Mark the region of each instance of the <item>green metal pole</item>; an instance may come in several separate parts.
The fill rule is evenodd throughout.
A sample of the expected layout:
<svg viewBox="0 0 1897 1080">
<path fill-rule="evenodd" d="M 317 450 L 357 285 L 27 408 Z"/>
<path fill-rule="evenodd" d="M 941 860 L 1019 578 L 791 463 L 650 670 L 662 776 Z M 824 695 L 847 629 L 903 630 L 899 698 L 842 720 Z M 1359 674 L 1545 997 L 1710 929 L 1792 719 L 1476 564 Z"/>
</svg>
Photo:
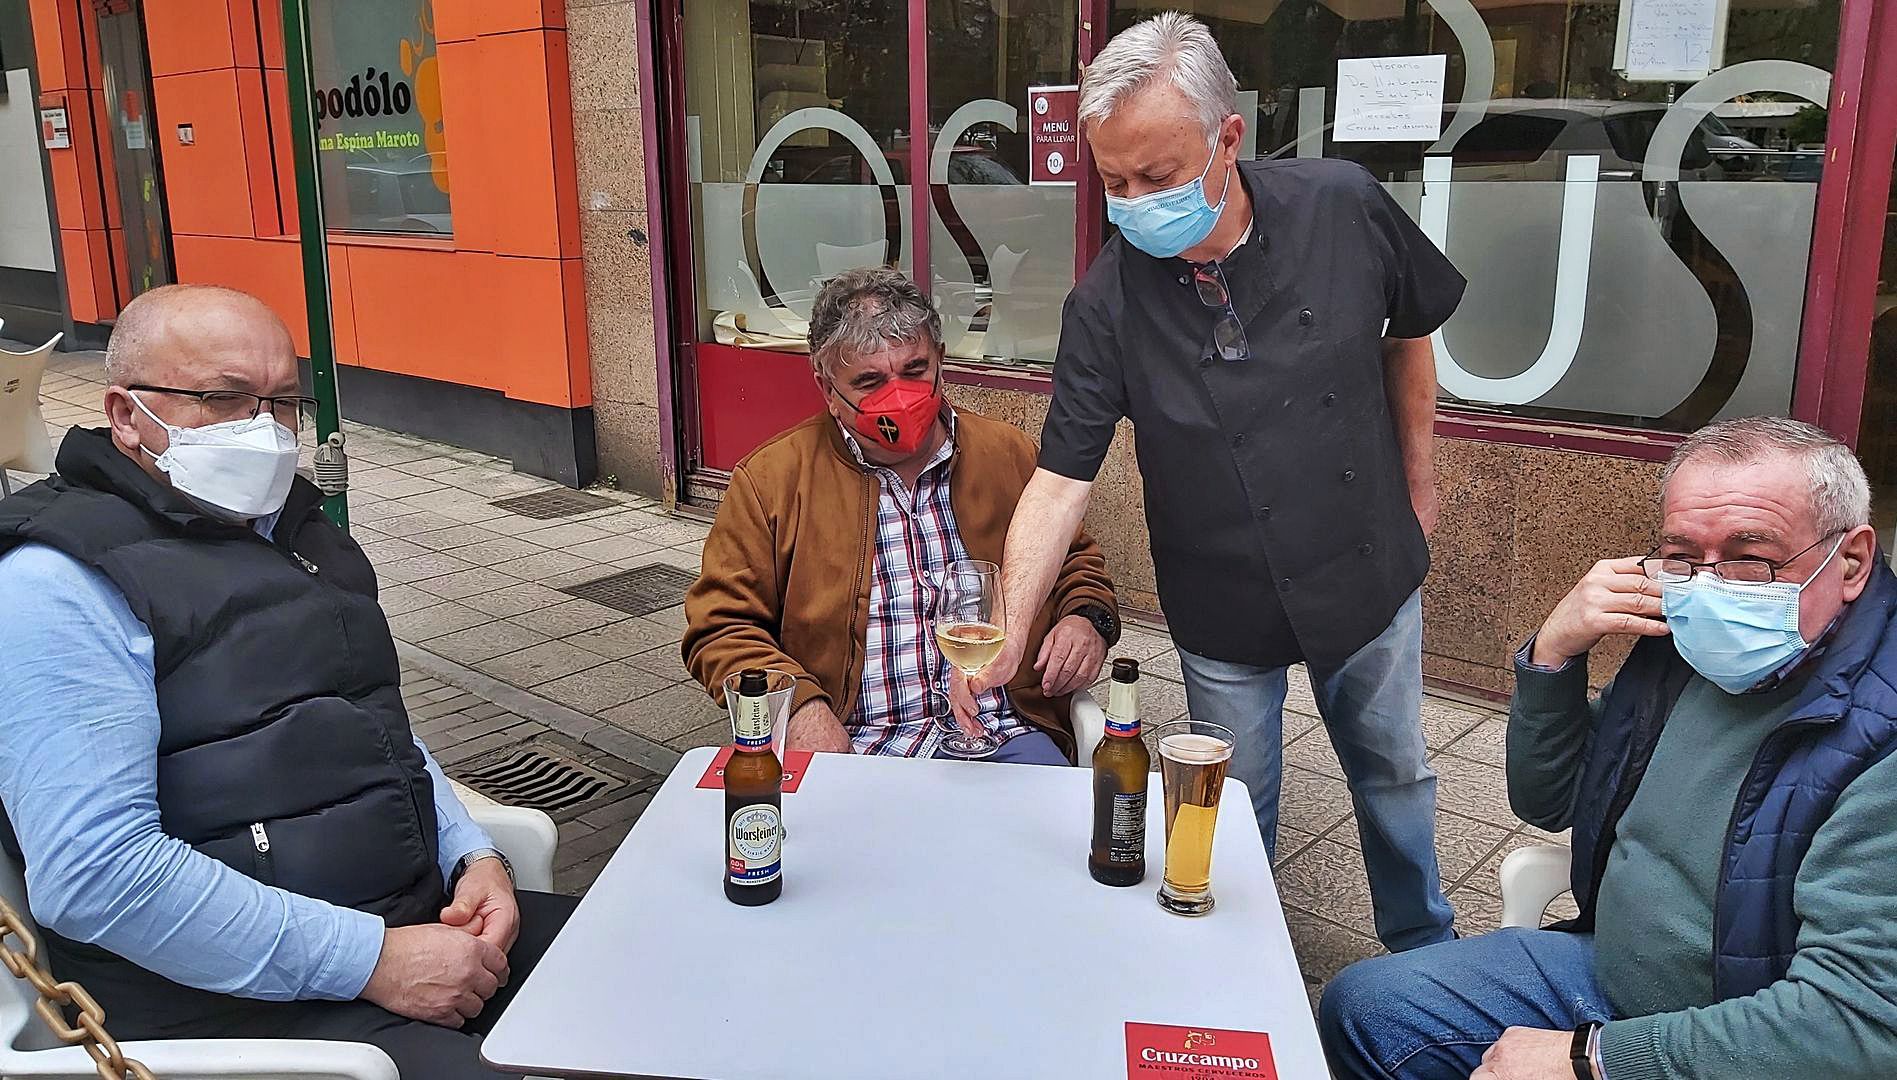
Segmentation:
<svg viewBox="0 0 1897 1080">
<path fill-rule="evenodd" d="M 317 162 L 318 149 L 310 89 L 312 65 L 306 0 L 282 0 L 289 112 L 314 396 L 318 399 L 317 433 L 319 446 L 340 430 L 340 409 L 334 357 L 325 226 Z M 339 527 L 348 529 L 347 493 L 326 498 L 324 509 Z"/>
</svg>

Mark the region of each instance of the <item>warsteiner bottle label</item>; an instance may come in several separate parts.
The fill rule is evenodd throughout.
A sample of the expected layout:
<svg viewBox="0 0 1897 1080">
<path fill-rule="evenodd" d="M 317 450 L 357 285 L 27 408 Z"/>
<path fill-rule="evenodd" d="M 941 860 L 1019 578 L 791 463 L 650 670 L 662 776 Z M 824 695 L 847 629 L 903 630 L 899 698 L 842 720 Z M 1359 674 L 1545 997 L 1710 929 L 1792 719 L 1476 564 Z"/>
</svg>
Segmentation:
<svg viewBox="0 0 1897 1080">
<path fill-rule="evenodd" d="M 777 879 L 781 871 L 781 824 L 778 807 L 760 803 L 743 806 L 731 815 L 728 830 L 728 874 L 732 883 L 742 885 L 761 885 Z"/>
<path fill-rule="evenodd" d="M 739 696 L 733 716 L 735 742 L 740 748 L 759 749 L 769 745 L 772 737 L 772 726 L 768 700 L 762 696 L 755 697 Z"/>
</svg>

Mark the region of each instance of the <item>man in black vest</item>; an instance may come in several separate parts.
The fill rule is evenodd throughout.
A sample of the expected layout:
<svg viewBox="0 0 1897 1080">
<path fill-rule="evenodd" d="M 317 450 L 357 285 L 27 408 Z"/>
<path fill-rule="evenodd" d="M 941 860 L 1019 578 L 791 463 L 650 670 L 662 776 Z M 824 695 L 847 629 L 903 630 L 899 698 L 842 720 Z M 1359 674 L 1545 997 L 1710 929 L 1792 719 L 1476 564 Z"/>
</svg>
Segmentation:
<svg viewBox="0 0 1897 1080">
<path fill-rule="evenodd" d="M 1870 528 L 1871 487 L 1852 451 L 1828 432 L 1788 418 L 1756 417 L 1719 422 L 1685 439 L 1662 474 L 1663 520 L 1652 552 L 1597 562 L 1519 652 L 1507 743 L 1509 801 L 1521 818 L 1544 831 L 1572 830 L 1571 882 L 1580 917 L 1551 929 L 1513 929 L 1357 963 L 1329 984 L 1318 1011 L 1330 1067 L 1341 1080 L 1723 1080 L 1734 1077 L 1884 1080 L 1897 1072 L 1897 764 L 1897 585 Z M 1588 654 L 1605 638 L 1632 636 L 1633 650 L 1599 700 L 1589 700 Z"/>
<path fill-rule="evenodd" d="M 298 433 L 315 403 L 301 396 L 293 344 L 283 324 L 257 299 L 228 289 L 178 285 L 145 292 L 120 314 L 107 353 L 106 427 L 68 433 L 52 477 L 0 503 L 0 843 L 23 866 L 55 976 L 82 983 L 106 1009 L 115 1038 L 286 1037 L 370 1042 L 386 1051 L 408 1078 L 495 1077 L 478 1059 L 479 1040 L 572 910 L 570 899 L 514 891 L 509 869 L 410 730 L 399 687 L 400 667 L 368 559 L 320 510 L 320 492 L 295 473 Z"/>
<path fill-rule="evenodd" d="M 1366 170 L 1339 160 L 1239 160 L 1244 128 L 1233 77 L 1210 32 L 1190 17 L 1171 12 L 1124 29 L 1087 67 L 1078 110 L 1118 231 L 1068 297 L 1038 466 L 1012 521 L 1005 565 L 1009 617 L 1035 612 L 1080 520 L 1120 419 L 1132 419 L 1160 600 L 1176 645 L 1192 715 L 1237 733 L 1230 774 L 1247 782 L 1268 853 L 1275 852 L 1280 783 L 1281 715 L 1290 663 L 1307 662 L 1316 702 L 1351 788 L 1380 939 L 1394 952 L 1451 938 L 1452 913 L 1441 889 L 1434 843 L 1435 785 L 1421 730 L 1421 587 L 1437 508 L 1431 445 L 1436 385 L 1429 335 L 1452 314 L 1464 280 Z M 1015 669 L 1023 637 L 1011 626 L 1008 649 L 977 681 L 983 687 Z M 1056 676 L 1071 660 L 1046 648 L 1038 659 Z"/>
</svg>

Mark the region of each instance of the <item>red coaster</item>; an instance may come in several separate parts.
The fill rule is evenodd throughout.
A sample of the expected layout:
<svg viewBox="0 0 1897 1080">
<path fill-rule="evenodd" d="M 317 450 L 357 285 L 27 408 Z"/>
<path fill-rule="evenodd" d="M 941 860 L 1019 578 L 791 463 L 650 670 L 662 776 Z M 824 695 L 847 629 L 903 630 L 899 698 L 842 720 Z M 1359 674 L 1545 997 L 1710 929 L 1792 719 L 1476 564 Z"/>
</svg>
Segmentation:
<svg viewBox="0 0 1897 1080">
<path fill-rule="evenodd" d="M 782 792 L 789 793 L 796 791 L 814 753 L 810 751 L 789 751 L 785 760 Z M 701 789 L 722 789 L 724 768 L 734 751 L 734 747 L 727 745 L 719 751 L 696 786 Z"/>
<path fill-rule="evenodd" d="M 1213 1080 L 1217 1078 L 1238 1078 L 1242 1080 L 1277 1080 L 1268 1033 L 1208 1028 L 1183 1027 L 1129 1022 L 1125 1024 L 1128 1080 L 1159 1078 L 1166 1080 Z"/>
</svg>

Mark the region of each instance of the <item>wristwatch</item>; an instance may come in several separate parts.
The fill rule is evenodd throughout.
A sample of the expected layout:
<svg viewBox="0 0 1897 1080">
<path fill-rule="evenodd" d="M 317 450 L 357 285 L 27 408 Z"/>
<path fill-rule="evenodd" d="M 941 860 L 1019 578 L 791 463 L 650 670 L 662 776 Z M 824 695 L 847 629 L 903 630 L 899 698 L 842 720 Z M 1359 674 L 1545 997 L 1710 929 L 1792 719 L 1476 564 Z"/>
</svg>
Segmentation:
<svg viewBox="0 0 1897 1080">
<path fill-rule="evenodd" d="M 503 852 L 491 847 L 481 847 L 468 852 L 455 864 L 449 885 L 451 893 L 457 885 L 460 879 L 475 862 L 489 858 L 499 860 L 511 883 L 515 876 L 510 862 Z"/>
<path fill-rule="evenodd" d="M 1105 607 L 1095 604 L 1087 604 L 1080 607 L 1073 612 L 1089 621 L 1109 649 L 1118 642 L 1120 634 L 1120 623 L 1116 615 Z"/>
<path fill-rule="evenodd" d="M 1582 1024 L 1575 1029 L 1570 1049 L 1571 1064 L 1577 1080 L 1601 1080 L 1603 1073 L 1599 1068 L 1599 1032 L 1602 1026 L 1600 1022 L 1590 1021 Z"/>
</svg>

